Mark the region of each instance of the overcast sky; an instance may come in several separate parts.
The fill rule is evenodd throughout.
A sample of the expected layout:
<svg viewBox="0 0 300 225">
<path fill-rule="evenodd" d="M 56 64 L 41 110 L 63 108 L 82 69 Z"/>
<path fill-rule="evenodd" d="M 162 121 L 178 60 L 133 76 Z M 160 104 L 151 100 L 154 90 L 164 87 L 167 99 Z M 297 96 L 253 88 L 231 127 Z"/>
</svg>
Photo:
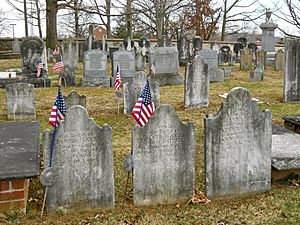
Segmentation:
<svg viewBox="0 0 300 225">
<path fill-rule="evenodd" d="M 8 37 L 12 37 L 13 35 L 13 26 L 14 28 L 14 33 L 15 37 L 24 37 L 25 35 L 24 20 L 22 17 L 18 16 L 18 12 L 11 7 L 6 1 L 7 0 L 1 0 L 1 4 L 0 8 L 2 8 L 2 11 L 6 13 L 5 15 L 9 20 L 8 19 L 8 24 L 9 28 L 7 33 L 3 34 L 2 36 Z M 279 24 L 279 26 L 283 28 L 287 28 L 289 32 L 300 35 L 299 31 L 294 28 L 293 28 L 288 24 L 285 22 L 280 20 L 274 16 L 272 18 L 275 23 Z M 260 0 L 260 3 L 266 8 L 268 8 L 273 9 L 275 0 Z M 29 24 L 28 30 L 29 28 L 29 35 L 38 35 L 38 32 L 36 28 L 32 28 Z M 43 19 L 43 36 L 45 37 L 46 32 L 45 27 L 45 19 Z M 278 6 L 283 6 L 284 4 L 284 0 L 276 0 L 276 2 L 280 2 Z M 281 32 L 278 31 L 274 34 L 277 36 L 282 36 Z M 260 33 L 261 31 L 259 27 L 258 26 L 256 30 Z M 29 3 L 28 5 L 29 9 L 31 7 Z M 19 6 L 22 8 L 22 4 Z M 262 18 L 262 22 L 263 20 L 265 18 Z M 17 24 L 15 25 L 10 25 L 12 24 Z M 253 24 L 252 26 L 256 27 Z"/>
</svg>

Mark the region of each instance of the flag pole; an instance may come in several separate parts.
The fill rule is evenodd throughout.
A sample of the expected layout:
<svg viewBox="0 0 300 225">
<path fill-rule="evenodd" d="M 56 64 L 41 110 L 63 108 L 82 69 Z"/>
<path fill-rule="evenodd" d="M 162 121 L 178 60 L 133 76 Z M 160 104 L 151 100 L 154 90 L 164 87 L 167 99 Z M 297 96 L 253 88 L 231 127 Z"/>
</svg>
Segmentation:
<svg viewBox="0 0 300 225">
<path fill-rule="evenodd" d="M 57 131 L 56 126 L 57 128 L 57 120 L 58 114 L 58 110 L 57 108 L 56 113 L 54 127 L 53 135 L 51 144 L 51 148 L 49 162 L 49 166 L 47 167 L 51 167 L 52 165 L 52 161 L 54 149 L 55 143 L 55 139 Z M 42 208 L 41 215 L 41 219 L 42 219 L 44 211 L 46 200 L 48 190 L 48 186 L 46 186 L 44 196 Z M 60 92 L 61 80 L 60 76 L 59 78 L 58 85 L 58 93 Z M 57 101 L 55 100 L 56 107 L 58 108 Z"/>
</svg>

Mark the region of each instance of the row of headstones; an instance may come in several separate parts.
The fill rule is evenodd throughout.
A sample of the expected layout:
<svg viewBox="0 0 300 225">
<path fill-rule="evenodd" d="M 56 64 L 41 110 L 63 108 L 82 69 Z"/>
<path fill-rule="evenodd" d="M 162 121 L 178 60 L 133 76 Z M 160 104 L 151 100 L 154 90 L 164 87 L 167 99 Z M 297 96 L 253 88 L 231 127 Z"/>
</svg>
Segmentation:
<svg viewBox="0 0 300 225">
<path fill-rule="evenodd" d="M 223 196 L 236 196 L 250 193 L 266 191 L 270 189 L 271 173 L 271 146 L 272 128 L 271 111 L 260 111 L 257 106 L 252 100 L 249 91 L 243 88 L 235 88 L 229 93 L 227 98 L 217 115 L 209 115 L 204 119 L 205 125 L 205 173 L 206 195 L 211 198 Z M 112 129 L 107 124 L 102 127 L 97 126 L 84 108 L 80 106 L 73 106 L 67 112 L 64 120 L 58 128 L 55 143 L 51 173 L 41 175 L 41 181 L 48 189 L 46 204 L 47 209 L 51 214 L 61 207 L 69 209 L 83 209 L 99 207 L 113 207 L 115 202 L 114 189 L 114 170 L 112 148 Z M 196 140 L 195 127 L 193 123 L 183 124 L 172 107 L 165 105 L 160 105 L 156 110 L 155 114 L 144 127 L 134 126 L 132 133 L 132 153 L 125 158 L 124 168 L 133 173 L 133 200 L 135 205 L 169 204 L 186 201 L 193 197 L 195 181 L 195 160 Z M 46 130 L 43 135 L 43 145 L 45 166 L 49 160 L 52 136 L 50 131 Z"/>
</svg>

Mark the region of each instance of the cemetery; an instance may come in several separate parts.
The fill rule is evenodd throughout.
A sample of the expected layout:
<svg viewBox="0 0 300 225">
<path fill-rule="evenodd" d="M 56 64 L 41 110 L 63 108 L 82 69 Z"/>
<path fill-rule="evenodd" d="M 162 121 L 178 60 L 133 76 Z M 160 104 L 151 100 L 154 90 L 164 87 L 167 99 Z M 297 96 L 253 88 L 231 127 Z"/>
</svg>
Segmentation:
<svg viewBox="0 0 300 225">
<path fill-rule="evenodd" d="M 246 37 L 240 37 L 233 41 L 216 41 L 197 35 L 188 36 L 181 32 L 174 40 L 163 34 L 154 39 L 128 37 L 120 39 L 103 36 L 101 40 L 95 40 L 94 26 L 89 24 L 88 35 L 83 41 L 72 37 L 66 37 L 56 42 L 54 49 L 46 48 L 49 40 L 31 36 L 14 40 L 13 49 L 19 48 L 19 58 L 0 58 L 0 224 L 166 224 L 300 224 L 300 38 L 285 37 L 282 43 L 278 43 L 273 33 L 279 25 L 270 19 L 270 11 L 266 9 L 266 19 L 260 26 L 262 31 L 261 40 L 256 42 L 248 41 Z"/>
</svg>

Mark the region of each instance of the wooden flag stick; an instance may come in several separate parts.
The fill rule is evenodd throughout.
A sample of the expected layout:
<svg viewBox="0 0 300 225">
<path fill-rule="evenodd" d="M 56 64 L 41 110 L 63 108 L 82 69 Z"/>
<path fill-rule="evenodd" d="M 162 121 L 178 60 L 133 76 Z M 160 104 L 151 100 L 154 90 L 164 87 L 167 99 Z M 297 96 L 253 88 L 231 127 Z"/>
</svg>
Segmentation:
<svg viewBox="0 0 300 225">
<path fill-rule="evenodd" d="M 41 219 L 42 219 L 44 211 L 46 199 L 47 195 L 48 187 L 46 187 L 45 190 L 43 202 L 41 214 Z"/>
<path fill-rule="evenodd" d="M 118 104 L 117 102 L 118 106 L 117 107 L 118 109 L 118 113 L 119 115 L 120 102 L 120 98 L 118 96 L 117 100 Z"/>
<path fill-rule="evenodd" d="M 122 209 L 124 209 L 124 206 L 126 198 L 128 186 L 130 176 L 130 172 L 127 173 L 127 178 L 124 192 L 124 196 L 122 205 Z"/>
</svg>

